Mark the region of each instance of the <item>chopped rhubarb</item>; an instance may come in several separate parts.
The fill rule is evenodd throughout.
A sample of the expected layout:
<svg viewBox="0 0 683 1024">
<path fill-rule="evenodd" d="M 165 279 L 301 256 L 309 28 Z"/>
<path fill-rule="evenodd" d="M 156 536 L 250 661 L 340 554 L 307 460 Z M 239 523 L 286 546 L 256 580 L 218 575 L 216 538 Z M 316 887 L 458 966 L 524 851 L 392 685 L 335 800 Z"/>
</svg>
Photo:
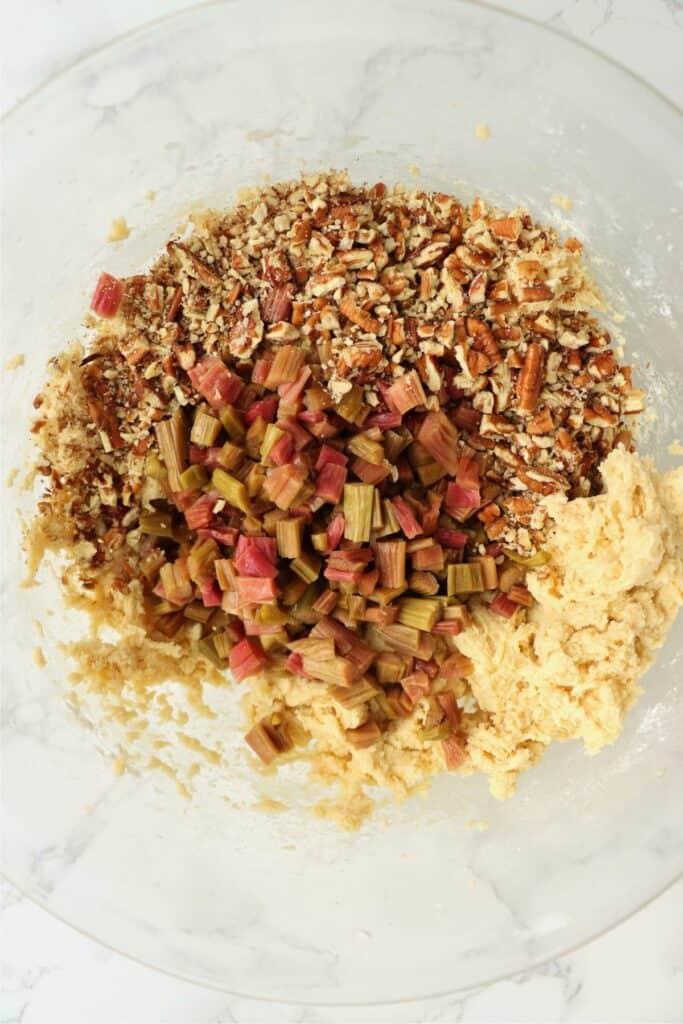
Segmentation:
<svg viewBox="0 0 683 1024">
<path fill-rule="evenodd" d="M 296 450 L 301 451 L 313 440 L 312 436 L 298 421 L 294 416 L 282 416 L 277 422 L 278 427 L 290 434 Z"/>
<path fill-rule="evenodd" d="M 219 419 L 202 411 L 198 411 L 195 415 L 192 426 L 190 438 L 192 446 L 197 445 L 207 448 L 215 444 L 221 431 L 221 423 Z M 189 461 L 193 461 L 191 456 Z"/>
<path fill-rule="evenodd" d="M 338 428 L 333 424 L 328 416 L 322 413 L 322 417 L 313 421 L 309 421 L 308 425 L 311 434 L 319 440 L 323 440 L 330 439 L 336 436 L 339 432 Z"/>
<path fill-rule="evenodd" d="M 349 709 L 360 706 L 370 700 L 379 693 L 379 688 L 367 677 L 357 681 L 348 687 L 340 686 L 334 686 L 331 691 L 332 696 L 343 706 Z"/>
<path fill-rule="evenodd" d="M 262 721 L 256 724 L 245 736 L 245 741 L 257 755 L 264 764 L 270 765 L 277 757 L 288 749 L 291 744 L 285 736 L 266 721 Z M 253 674 L 252 671 L 246 674 Z M 232 658 L 232 651 L 230 657 Z"/>
<path fill-rule="evenodd" d="M 313 610 L 323 615 L 329 615 L 334 609 L 339 599 L 339 594 L 332 590 L 325 590 L 320 595 L 315 602 L 313 606 Z"/>
<path fill-rule="evenodd" d="M 176 409 L 171 416 L 156 423 L 155 432 L 160 451 L 168 477 L 168 482 L 172 491 L 182 491 L 183 487 L 180 478 L 186 466 L 187 454 L 187 426 L 181 409 Z"/>
<path fill-rule="evenodd" d="M 201 465 L 205 466 L 209 469 L 213 469 L 220 465 L 220 456 L 222 449 L 221 447 L 202 447 L 191 444 L 189 447 L 189 462 L 194 465 Z"/>
<path fill-rule="evenodd" d="M 296 413 L 296 417 L 300 422 L 310 424 L 315 424 L 324 422 L 326 418 L 324 413 L 319 411 L 311 411 L 303 409 L 305 410 L 300 410 Z"/>
<path fill-rule="evenodd" d="M 455 471 L 456 483 L 466 490 L 479 490 L 480 486 L 480 470 L 478 462 L 473 458 L 464 456 L 458 459 L 458 463 Z"/>
<path fill-rule="evenodd" d="M 235 402 L 244 388 L 244 384 L 240 377 L 230 372 L 218 356 L 206 355 L 196 365 L 187 371 L 193 385 L 213 408 L 220 409 Z"/>
<path fill-rule="evenodd" d="M 442 607 L 441 602 L 436 599 L 424 597 L 411 597 L 403 599 L 399 602 L 399 613 L 398 620 L 402 625 L 409 626 L 428 633 L 432 631 L 440 617 Z"/>
<path fill-rule="evenodd" d="M 329 557 L 329 561 L 331 565 L 342 566 L 352 568 L 363 567 L 373 560 L 373 552 L 371 548 L 362 546 L 355 546 L 347 545 L 341 550 L 332 552 Z"/>
<path fill-rule="evenodd" d="M 248 425 L 253 424 L 257 419 L 261 419 L 267 423 L 271 423 L 275 421 L 278 405 L 278 399 L 274 397 L 269 397 L 252 403 L 245 413 L 245 420 Z"/>
<path fill-rule="evenodd" d="M 457 531 L 445 528 L 436 530 L 435 538 L 442 546 L 452 548 L 464 548 L 469 539 L 467 534 L 461 531 Z"/>
<path fill-rule="evenodd" d="M 296 652 L 291 652 L 287 658 L 285 664 L 286 668 L 292 673 L 296 675 L 300 675 L 304 674 L 303 658 L 302 655 Z"/>
<path fill-rule="evenodd" d="M 305 469 L 291 464 L 274 469 L 263 483 L 263 490 L 267 498 L 282 510 L 289 510 L 296 502 L 308 475 Z"/>
<path fill-rule="evenodd" d="M 235 581 L 240 606 L 253 604 L 274 603 L 279 593 L 278 588 L 273 578 L 262 578 L 239 576 Z"/>
<path fill-rule="evenodd" d="M 281 466 L 285 465 L 291 461 L 294 451 L 294 439 L 290 433 L 286 433 L 274 443 L 268 454 L 268 462 L 274 466 Z"/>
<path fill-rule="evenodd" d="M 268 658 L 258 640 L 246 637 L 233 647 L 230 653 L 229 663 L 231 671 L 236 681 L 240 682 L 249 676 L 261 671 L 268 663 Z"/>
<path fill-rule="evenodd" d="M 327 530 L 327 537 L 330 550 L 334 550 L 339 544 L 345 532 L 345 519 L 343 513 L 337 513 L 330 521 Z"/>
<path fill-rule="evenodd" d="M 455 736 L 450 736 L 442 741 L 442 745 L 447 769 L 452 770 L 456 769 L 462 765 L 466 759 L 466 752 L 461 743 Z"/>
<path fill-rule="evenodd" d="M 220 607 L 222 599 L 222 593 L 220 587 L 215 579 L 204 579 L 200 585 L 200 590 L 202 602 L 205 608 Z"/>
<path fill-rule="evenodd" d="M 533 597 L 530 591 L 525 587 L 519 584 L 513 584 L 508 592 L 508 596 L 511 601 L 526 607 L 530 607 L 533 602 Z"/>
<path fill-rule="evenodd" d="M 458 652 L 454 652 L 445 659 L 440 668 L 441 674 L 447 679 L 451 681 L 455 681 L 459 679 L 468 677 L 473 672 L 473 665 L 471 660 L 466 656 Z"/>
<path fill-rule="evenodd" d="M 365 420 L 364 427 L 377 427 L 382 430 L 394 429 L 402 425 L 402 416 L 399 412 L 387 411 L 388 412 L 376 413 L 371 415 Z"/>
<path fill-rule="evenodd" d="M 197 494 L 196 490 L 174 490 L 171 494 L 171 500 L 178 510 L 184 513 L 197 499 Z"/>
<path fill-rule="evenodd" d="M 415 703 L 430 692 L 430 680 L 428 675 L 423 671 L 417 671 L 405 677 L 401 680 L 401 685 L 413 703 Z"/>
<path fill-rule="evenodd" d="M 356 457 L 351 464 L 351 470 L 363 483 L 375 485 L 379 483 L 390 475 L 391 469 L 389 465 L 385 463 L 377 465 L 369 462 L 362 458 Z"/>
<path fill-rule="evenodd" d="M 422 526 L 417 520 L 412 509 L 405 499 L 397 496 L 391 502 L 397 520 L 400 528 L 408 539 L 413 539 L 423 533 Z"/>
<path fill-rule="evenodd" d="M 303 657 L 304 672 L 314 679 L 332 684 L 336 684 L 344 686 L 350 686 L 358 676 L 358 670 L 351 659 L 339 655 L 315 657 L 304 652 Z"/>
<path fill-rule="evenodd" d="M 511 618 L 515 613 L 519 607 L 518 603 L 510 599 L 506 594 L 499 592 L 494 597 L 489 606 L 490 610 L 506 618 Z"/>
<path fill-rule="evenodd" d="M 255 361 L 253 369 L 251 372 L 251 382 L 254 384 L 265 385 L 267 379 L 272 365 L 272 359 L 260 358 Z"/>
<path fill-rule="evenodd" d="M 439 674 L 439 665 L 437 661 L 433 659 L 427 660 L 415 659 L 414 664 L 414 669 L 425 672 L 430 679 L 436 678 Z"/>
<path fill-rule="evenodd" d="M 276 537 L 277 551 L 280 557 L 287 558 L 297 558 L 301 556 L 305 521 L 303 517 L 282 518 L 276 522 Z"/>
<path fill-rule="evenodd" d="M 442 570 L 444 566 L 444 551 L 440 544 L 434 544 L 414 552 L 411 556 L 412 565 L 415 570 L 437 571 L 438 572 Z"/>
<path fill-rule="evenodd" d="M 173 563 L 167 563 L 160 568 L 160 581 L 164 598 L 173 604 L 185 604 L 192 598 L 193 590 L 185 559 L 178 559 Z"/>
<path fill-rule="evenodd" d="M 214 526 L 209 528 L 198 528 L 197 531 L 199 537 L 203 539 L 209 537 L 218 543 L 227 546 L 234 546 L 237 540 L 238 532 L 235 528 L 219 526 Z"/>
<path fill-rule="evenodd" d="M 344 484 L 344 512 L 345 524 L 344 535 L 348 540 L 364 542 L 369 541 L 372 527 L 372 520 L 374 497 L 374 486 L 362 483 Z"/>
<path fill-rule="evenodd" d="M 390 625 L 396 622 L 398 614 L 398 607 L 394 605 L 386 606 L 374 606 L 367 608 L 363 617 L 364 621 L 378 624 L 380 626 Z"/>
<path fill-rule="evenodd" d="M 344 467 L 348 464 L 348 457 L 337 449 L 329 445 L 323 444 L 321 448 L 314 468 L 319 472 L 326 464 L 333 464 Z"/>
<path fill-rule="evenodd" d="M 237 572 L 242 576 L 274 579 L 277 575 L 276 561 L 277 557 L 277 543 L 274 538 L 266 537 L 249 537 L 241 535 L 237 542 L 234 561 Z"/>
<path fill-rule="evenodd" d="M 417 439 L 439 465 L 443 467 L 449 474 L 454 474 L 460 461 L 457 454 L 458 432 L 443 411 L 427 413 L 417 433 Z"/>
<path fill-rule="evenodd" d="M 456 513 L 455 518 L 467 518 L 468 515 L 473 513 L 481 505 L 481 498 L 479 489 L 469 488 L 465 488 L 456 483 L 450 483 L 447 488 L 445 499 L 445 505 L 448 510 Z"/>
<path fill-rule="evenodd" d="M 309 366 L 302 367 L 294 381 L 282 384 L 278 386 L 278 393 L 281 404 L 290 407 L 295 406 L 301 398 L 303 391 L 311 376 L 312 371 Z"/>
<path fill-rule="evenodd" d="M 369 720 L 361 725 L 346 731 L 346 735 L 352 745 L 358 749 L 364 749 L 373 745 L 381 738 L 381 731 L 376 721 Z"/>
<path fill-rule="evenodd" d="M 207 579 L 214 578 L 214 565 L 219 553 L 217 545 L 211 538 L 204 540 L 198 539 L 193 545 L 186 559 L 187 570 L 191 580 L 198 585 Z"/>
<path fill-rule="evenodd" d="M 400 379 L 385 391 L 385 401 L 391 410 L 403 415 L 418 406 L 423 405 L 427 400 L 419 377 L 413 369 L 402 375 Z"/>
<path fill-rule="evenodd" d="M 379 579 L 379 571 L 375 569 L 366 572 L 358 579 L 357 588 L 360 594 L 366 597 L 372 596 L 377 586 Z"/>
<path fill-rule="evenodd" d="M 269 371 L 267 378 L 264 382 L 267 388 L 272 390 L 283 384 L 294 383 L 297 379 L 305 361 L 305 353 L 301 348 L 290 345 L 284 345 L 277 351 Z"/>
<path fill-rule="evenodd" d="M 454 732 L 458 730 L 460 724 L 461 714 L 455 695 L 452 691 L 445 691 L 438 694 L 436 699 L 445 715 L 446 719 Z"/>
<path fill-rule="evenodd" d="M 340 465 L 328 462 L 323 465 L 318 474 L 314 494 L 325 502 L 335 505 L 341 501 L 347 476 L 347 469 Z"/>
<path fill-rule="evenodd" d="M 462 623 L 457 620 L 444 620 L 439 621 L 432 629 L 435 634 L 447 636 L 456 636 L 460 634 L 464 628 Z"/>
<path fill-rule="evenodd" d="M 193 501 L 191 505 L 185 509 L 184 513 L 188 528 L 194 530 L 204 529 L 211 526 L 213 519 L 213 510 L 216 503 L 216 497 L 210 494 L 204 494 Z"/>
<path fill-rule="evenodd" d="M 103 271 L 98 279 L 91 302 L 91 309 L 99 316 L 103 318 L 111 318 L 115 316 L 119 308 L 123 294 L 124 287 L 123 282 Z"/>
<path fill-rule="evenodd" d="M 273 636 L 282 633 L 282 626 L 278 624 L 259 623 L 247 620 L 245 623 L 245 634 L 248 636 Z M 260 607 L 268 607 L 265 604 Z"/>
<path fill-rule="evenodd" d="M 363 674 L 367 671 L 375 657 L 375 652 L 360 640 L 358 635 L 333 618 L 325 617 L 316 624 L 311 631 L 310 635 L 320 637 L 333 639 L 337 648 L 342 656 L 346 657 L 356 665 L 359 673 Z"/>
<path fill-rule="evenodd" d="M 406 542 L 402 540 L 378 541 L 375 547 L 375 560 L 379 575 L 379 581 L 382 586 L 393 588 L 402 586 L 405 582 L 406 576 L 405 572 L 406 562 Z"/>
</svg>

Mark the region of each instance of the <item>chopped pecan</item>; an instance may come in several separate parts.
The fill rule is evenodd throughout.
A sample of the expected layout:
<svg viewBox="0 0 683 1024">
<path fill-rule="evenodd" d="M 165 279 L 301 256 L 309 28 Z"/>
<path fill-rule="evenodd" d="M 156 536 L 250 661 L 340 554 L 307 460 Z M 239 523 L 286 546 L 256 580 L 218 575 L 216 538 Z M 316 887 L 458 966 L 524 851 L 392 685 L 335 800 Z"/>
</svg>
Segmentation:
<svg viewBox="0 0 683 1024">
<path fill-rule="evenodd" d="M 553 290 L 548 285 L 541 284 L 522 288 L 521 293 L 521 300 L 527 302 L 533 302 L 546 301 L 552 299 L 554 295 Z"/>
<path fill-rule="evenodd" d="M 523 414 L 529 414 L 535 411 L 540 393 L 542 388 L 545 363 L 545 350 L 539 342 L 531 342 L 528 348 L 518 380 L 517 386 L 519 411 Z"/>
<path fill-rule="evenodd" d="M 281 286 L 286 284 L 292 280 L 292 268 L 286 252 L 281 249 L 276 249 L 267 253 L 263 258 L 264 276 L 269 283 L 274 286 Z"/>
<path fill-rule="evenodd" d="M 150 344 L 140 332 L 136 334 L 131 334 L 119 339 L 118 344 L 119 350 L 128 364 L 135 367 L 148 353 L 150 349 Z"/>
<path fill-rule="evenodd" d="M 527 425 L 527 430 L 529 434 L 536 435 L 546 434 L 552 432 L 554 428 L 554 422 L 550 411 L 547 406 L 543 406 L 529 421 Z"/>
<path fill-rule="evenodd" d="M 177 259 L 190 276 L 195 277 L 208 287 L 215 288 L 222 285 L 222 277 L 186 245 L 179 242 L 170 242 L 168 246 L 169 253 Z"/>
<path fill-rule="evenodd" d="M 612 427 L 617 425 L 619 421 L 619 415 L 613 412 L 600 403 L 595 403 L 594 405 L 586 407 L 583 414 L 585 422 L 593 426 L 604 427 Z"/>
<path fill-rule="evenodd" d="M 282 321 L 288 321 L 292 312 L 292 308 L 291 287 L 289 285 L 273 286 L 261 301 L 261 316 L 264 322 L 268 324 L 272 324 Z"/>
<path fill-rule="evenodd" d="M 597 378 L 603 380 L 613 377 L 618 372 L 618 364 L 612 352 L 606 352 L 595 357 L 589 361 L 587 368 L 590 373 Z"/>
<path fill-rule="evenodd" d="M 430 267 L 442 260 L 450 249 L 450 241 L 432 241 L 425 244 L 419 251 L 412 255 L 411 261 L 415 267 L 420 268 Z"/>
<path fill-rule="evenodd" d="M 358 306 L 350 294 L 345 293 L 339 303 L 339 309 L 342 314 L 353 323 L 357 324 L 363 330 L 367 332 L 376 334 L 380 327 L 380 321 L 373 317 L 369 313 Z"/>
<path fill-rule="evenodd" d="M 167 322 L 171 322 L 175 320 L 181 308 L 183 294 L 181 286 L 177 286 L 173 291 L 168 302 L 165 317 Z"/>
<path fill-rule="evenodd" d="M 495 237 L 503 239 L 515 241 L 518 239 L 522 229 L 522 223 L 520 217 L 508 217 L 491 221 L 489 223 L 490 230 Z"/>
</svg>

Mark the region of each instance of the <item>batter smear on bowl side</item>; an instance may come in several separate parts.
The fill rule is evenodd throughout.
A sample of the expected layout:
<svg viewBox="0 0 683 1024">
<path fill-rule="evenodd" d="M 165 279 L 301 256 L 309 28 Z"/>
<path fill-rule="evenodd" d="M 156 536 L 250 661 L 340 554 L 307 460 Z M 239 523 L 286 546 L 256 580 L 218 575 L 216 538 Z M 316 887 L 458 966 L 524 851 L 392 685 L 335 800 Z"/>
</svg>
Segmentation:
<svg viewBox="0 0 683 1024">
<path fill-rule="evenodd" d="M 131 722 L 131 742 L 141 735 L 161 680 L 178 680 L 201 706 L 203 683 L 243 688 L 247 735 L 226 738 L 228 744 L 246 744 L 268 766 L 305 756 L 315 777 L 339 784 L 327 810 L 345 825 L 356 825 L 373 804 L 366 788 L 385 785 L 402 797 L 441 771 L 488 773 L 494 794 L 509 796 L 520 771 L 534 764 L 552 740 L 581 738 L 591 753 L 617 737 L 644 673 L 683 602 L 683 468 L 661 477 L 633 451 L 632 421 L 644 408 L 629 367 L 620 365 L 596 313 L 601 304 L 575 238 L 563 241 L 520 209 L 507 213 L 441 193 L 352 184 L 343 173 L 331 172 L 260 188 L 230 210 L 194 216 L 192 233 L 173 238 L 149 271 L 122 280 L 102 273 L 93 297 L 88 351 L 76 343 L 54 359 L 49 379 L 36 399 L 35 434 L 45 486 L 29 539 L 32 572 L 47 548 L 65 556 L 64 584 L 72 596 L 119 632 L 118 643 L 98 635 L 69 647 L 78 667 L 74 692 L 99 700 L 106 714 Z"/>
</svg>

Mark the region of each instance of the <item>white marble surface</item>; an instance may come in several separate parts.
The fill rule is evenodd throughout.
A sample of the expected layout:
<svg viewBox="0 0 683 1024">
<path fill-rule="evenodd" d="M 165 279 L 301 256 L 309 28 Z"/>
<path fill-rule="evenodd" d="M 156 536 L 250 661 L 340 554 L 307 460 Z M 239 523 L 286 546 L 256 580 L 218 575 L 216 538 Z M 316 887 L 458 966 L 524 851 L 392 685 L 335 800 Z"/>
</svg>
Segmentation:
<svg viewBox="0 0 683 1024">
<path fill-rule="evenodd" d="M 680 924 L 683 903 L 682 883 L 626 923 L 575 953 L 535 971 L 455 999 L 370 1011 L 300 1009 L 238 1000 L 165 977 L 106 950 L 57 921 L 4 885 L 2 891 L 1 916 L 2 950 L 0 1022 L 102 1022 L 106 1024 L 206 1024 L 210 1022 L 379 1020 L 386 1021 L 675 1021 L 683 1019 L 683 936 Z M 72 61 L 129 29 L 188 4 L 171 0 L 118 0 L 117 4 L 88 3 L 83 0 L 25 0 L 5 8 L 0 109 L 4 110 Z M 542 20 L 589 43 L 629 67 L 675 101 L 683 102 L 683 77 L 678 56 L 682 40 L 683 4 L 673 0 L 503 0 L 498 5 Z"/>
</svg>

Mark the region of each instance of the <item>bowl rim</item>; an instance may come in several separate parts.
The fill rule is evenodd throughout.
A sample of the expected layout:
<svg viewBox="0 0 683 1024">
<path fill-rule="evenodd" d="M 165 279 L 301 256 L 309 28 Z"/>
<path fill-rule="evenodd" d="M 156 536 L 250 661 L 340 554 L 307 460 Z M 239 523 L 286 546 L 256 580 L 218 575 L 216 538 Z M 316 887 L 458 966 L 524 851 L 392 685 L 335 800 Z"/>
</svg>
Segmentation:
<svg viewBox="0 0 683 1024">
<path fill-rule="evenodd" d="M 299 1006 L 308 1008 L 349 1009 L 375 1008 L 429 1003 L 433 1003 L 466 993 L 484 990 L 504 981 L 534 972 L 555 960 L 567 957 L 609 934 L 651 905 L 683 881 L 683 869 L 677 872 L 653 894 L 608 925 L 590 935 L 554 952 L 531 961 L 524 967 L 498 974 L 483 982 L 477 982 L 432 994 L 418 995 L 396 1000 L 331 1001 L 327 1000 L 286 999 L 255 995 L 224 987 L 216 983 L 187 974 L 182 974 L 143 959 L 90 933 L 79 925 L 72 922 L 53 908 L 42 898 L 27 891 L 2 869 L 0 873 L 0 879 L 14 888 L 21 896 L 62 924 L 99 946 L 135 964 L 172 979 L 255 1003 L 277 1006 Z"/>
<path fill-rule="evenodd" d="M 484 989 L 509 979 L 532 972 L 557 959 L 569 956 L 608 934 L 634 917 L 674 888 L 683 878 L 683 865 L 668 880 L 649 896 L 600 929 L 566 946 L 532 960 L 523 967 L 504 971 L 485 980 L 440 991 L 396 1000 L 329 1000 L 287 999 L 253 995 L 186 973 L 180 973 L 141 958 L 91 933 L 52 907 L 46 899 L 29 891 L 0 865 L 0 878 L 12 887 L 25 899 L 85 938 L 133 963 L 175 980 L 256 1003 L 287 1006 L 358 1009 L 397 1006 L 440 1001 L 460 994 Z M 4 128 L 54 85 L 84 65 L 140 36 L 151 33 L 165 24 L 213 7 L 234 6 L 235 0 L 199 0 L 199 2 L 160 15 L 121 33 L 83 53 L 57 70 L 23 96 L 0 116 L 0 128 Z M 683 116 L 683 107 L 646 79 L 623 63 L 567 31 L 518 11 L 509 9 L 489 0 L 455 0 L 462 7 L 488 9 L 499 16 L 521 22 L 560 38 L 626 75 L 679 117 Z M 249 0 L 236 0 L 244 4 Z"/>
<path fill-rule="evenodd" d="M 198 0 L 198 2 L 158 16 L 119 34 L 83 53 L 54 72 L 18 100 L 0 116 L 0 125 L 3 126 L 51 86 L 84 64 L 97 57 L 102 53 L 114 48 L 167 22 L 190 15 L 196 11 L 227 5 L 235 0 Z M 518 11 L 508 9 L 488 0 L 455 0 L 459 5 L 489 9 L 502 16 L 522 22 L 554 35 L 586 51 L 599 59 L 624 73 L 668 106 L 679 115 L 683 115 L 683 107 L 653 84 L 622 62 L 606 54 L 594 46 L 566 31 Z"/>
</svg>

